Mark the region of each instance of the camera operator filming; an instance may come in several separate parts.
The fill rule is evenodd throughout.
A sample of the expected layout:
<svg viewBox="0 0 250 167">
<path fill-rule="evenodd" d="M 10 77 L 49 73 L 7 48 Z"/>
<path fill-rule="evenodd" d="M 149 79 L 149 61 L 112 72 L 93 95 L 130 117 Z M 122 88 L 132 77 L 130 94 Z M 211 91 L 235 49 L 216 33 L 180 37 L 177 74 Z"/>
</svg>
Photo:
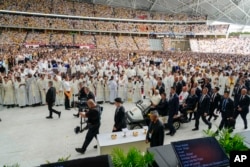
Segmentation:
<svg viewBox="0 0 250 167">
<path fill-rule="evenodd" d="M 84 154 L 88 146 L 94 137 L 97 138 L 97 134 L 99 134 L 100 123 L 101 117 L 101 107 L 95 103 L 93 99 L 91 99 L 87 101 L 88 110 L 87 108 L 85 111 L 86 112 L 81 112 L 78 114 L 82 117 L 87 118 L 87 125 L 88 131 L 86 135 L 85 140 L 83 144 L 82 148 L 76 148 L 75 150 L 80 153 L 83 154 Z"/>
<path fill-rule="evenodd" d="M 85 109 L 87 107 L 86 102 L 87 101 L 91 99 L 95 102 L 95 94 L 94 96 L 93 92 L 90 91 L 88 87 L 82 87 L 79 92 L 78 94 L 78 98 L 79 102 L 77 103 L 78 113 L 76 114 L 72 114 L 76 117 L 79 117 L 79 113 L 83 111 L 83 109 Z"/>
</svg>

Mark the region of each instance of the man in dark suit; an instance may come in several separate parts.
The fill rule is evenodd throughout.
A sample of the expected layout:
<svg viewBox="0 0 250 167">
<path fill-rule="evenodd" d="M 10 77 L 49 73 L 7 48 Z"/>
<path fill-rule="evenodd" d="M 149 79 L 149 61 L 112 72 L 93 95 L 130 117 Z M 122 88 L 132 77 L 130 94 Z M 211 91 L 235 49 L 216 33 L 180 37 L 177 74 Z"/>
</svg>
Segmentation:
<svg viewBox="0 0 250 167">
<path fill-rule="evenodd" d="M 201 117 L 203 121 L 207 126 L 208 124 L 208 129 L 211 129 L 212 125 L 206 118 L 206 116 L 207 116 L 209 112 L 210 98 L 207 93 L 208 93 L 208 88 L 204 87 L 202 90 L 202 94 L 201 98 L 200 98 L 198 103 L 197 110 L 195 118 L 195 128 L 191 130 L 195 131 L 198 130 L 199 130 L 199 121 L 200 117 Z"/>
<path fill-rule="evenodd" d="M 182 75 L 181 77 L 180 75 L 179 80 L 176 85 L 176 93 L 179 95 L 181 93 L 183 86 L 186 86 L 186 82 L 184 81 Z"/>
<path fill-rule="evenodd" d="M 176 91 L 175 87 L 171 87 L 170 93 L 170 97 L 168 103 L 168 114 L 169 112 L 168 117 L 167 125 L 169 128 L 169 133 L 165 134 L 168 135 L 169 135 L 173 136 L 176 132 L 176 131 L 173 125 L 174 117 L 174 116 L 178 114 L 179 104 L 179 98 L 177 94 L 176 95 Z"/>
<path fill-rule="evenodd" d="M 233 128 L 230 122 L 234 121 L 233 117 L 234 111 L 234 104 L 233 100 L 229 97 L 230 92 L 229 91 L 225 91 L 224 93 L 223 100 L 222 98 L 219 106 L 218 109 L 221 113 L 222 119 L 221 121 L 218 129 L 221 130 L 223 127 L 228 128 Z"/>
<path fill-rule="evenodd" d="M 112 132 L 115 132 L 122 131 L 123 128 L 126 128 L 126 120 L 125 109 L 122 104 L 122 99 L 118 97 L 116 99 L 115 97 L 115 101 L 114 99 L 116 108 L 114 119 L 114 124 Z"/>
<path fill-rule="evenodd" d="M 161 146 L 164 144 L 164 126 L 160 120 L 159 121 L 159 116 L 157 111 L 151 111 L 150 114 L 150 124 L 147 132 L 146 139 L 146 143 L 150 142 L 150 147 Z"/>
<path fill-rule="evenodd" d="M 61 112 L 57 111 L 52 108 L 55 102 L 56 96 L 56 90 L 53 86 L 53 82 L 51 81 L 49 81 L 48 84 L 49 88 L 46 94 L 46 102 L 48 106 L 48 109 L 50 113 L 48 114 L 50 115 L 45 118 L 50 119 L 54 118 L 52 116 L 53 112 L 57 114 L 58 114 L 59 119 L 61 115 Z"/>
<path fill-rule="evenodd" d="M 181 112 L 183 115 L 184 120 L 188 122 L 189 121 L 192 119 L 188 120 L 187 115 L 187 111 L 190 110 L 194 111 L 194 110 L 196 107 L 198 100 L 198 96 L 196 94 L 196 88 L 192 88 L 190 92 L 190 94 L 187 98 L 185 102 L 183 103 L 183 107 L 181 111 Z"/>
<path fill-rule="evenodd" d="M 219 87 L 216 87 L 213 89 L 213 93 L 210 99 L 209 115 L 208 121 L 210 121 L 213 116 L 215 121 L 216 120 L 218 116 L 214 114 L 214 111 L 218 109 L 221 99 L 221 95 L 217 92 L 219 92 Z"/>
<path fill-rule="evenodd" d="M 249 111 L 250 98 L 249 97 L 247 94 L 247 89 L 245 88 L 244 87 L 241 91 L 241 96 L 239 96 L 239 98 L 235 104 L 235 109 L 234 120 L 235 118 L 235 121 L 240 113 L 241 118 L 243 119 L 244 125 L 244 129 L 247 129 L 248 127 L 247 123 L 247 119 L 246 118 Z"/>
<path fill-rule="evenodd" d="M 160 95 L 161 94 L 165 92 L 165 86 L 163 82 L 162 84 L 162 78 L 160 77 L 158 77 L 157 86 L 156 84 L 156 89 L 159 90 Z"/>
<path fill-rule="evenodd" d="M 159 114 L 161 116 L 167 116 L 168 112 L 167 113 L 168 109 L 168 102 L 166 97 L 166 93 L 164 92 L 162 93 L 161 94 L 161 99 L 159 103 L 155 108 L 156 112 L 157 110 Z"/>
</svg>

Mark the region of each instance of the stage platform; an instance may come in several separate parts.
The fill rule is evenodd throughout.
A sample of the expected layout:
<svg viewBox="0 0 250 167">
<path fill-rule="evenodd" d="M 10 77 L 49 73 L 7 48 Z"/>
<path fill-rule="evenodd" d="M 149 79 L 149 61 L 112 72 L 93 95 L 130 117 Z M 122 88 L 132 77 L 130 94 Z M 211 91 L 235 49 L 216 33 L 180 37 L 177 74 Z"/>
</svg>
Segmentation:
<svg viewBox="0 0 250 167">
<path fill-rule="evenodd" d="M 92 147 L 97 143 L 95 139 L 92 141 L 84 155 L 80 154 L 75 151 L 75 147 L 81 147 L 85 138 L 86 132 L 76 135 L 73 130 L 75 127 L 79 125 L 80 119 L 73 117 L 73 114 L 77 112 L 76 110 L 72 109 L 70 111 L 64 110 L 64 106 L 55 107 L 56 110 L 63 111 L 60 119 L 59 120 L 56 114 L 52 120 L 45 119 L 49 112 L 48 111 L 47 106 L 37 106 L 39 107 L 15 108 L 11 108 L 9 109 L 1 107 L 0 116 L 2 120 L 0 123 L 0 166 L 19 163 L 20 167 L 27 167 L 38 166 L 47 162 L 45 161 L 56 162 L 59 158 L 71 155 L 70 160 L 93 156 L 98 156 L 98 150 Z M 202 131 L 208 127 L 200 120 L 200 131 L 193 131 L 190 129 L 194 128 L 194 121 L 189 122 L 191 123 L 182 124 L 180 128 L 173 137 L 165 136 L 165 140 L 164 144 L 170 144 L 170 142 L 201 137 L 205 136 Z M 114 112 L 115 114 L 115 106 L 107 103 L 103 105 L 104 109 L 101 120 L 102 124 L 100 129 L 100 133 L 109 133 L 112 131 Z M 240 116 L 237 121 L 235 132 L 241 132 L 248 131 L 243 129 L 243 123 Z M 216 127 L 219 125 L 220 119 L 219 117 L 216 121 L 212 121 L 213 125 L 212 130 L 216 130 Z M 127 110 L 135 106 L 133 103 L 125 103 L 124 105 Z M 250 125 L 250 116 L 248 115 L 249 127 Z"/>
</svg>

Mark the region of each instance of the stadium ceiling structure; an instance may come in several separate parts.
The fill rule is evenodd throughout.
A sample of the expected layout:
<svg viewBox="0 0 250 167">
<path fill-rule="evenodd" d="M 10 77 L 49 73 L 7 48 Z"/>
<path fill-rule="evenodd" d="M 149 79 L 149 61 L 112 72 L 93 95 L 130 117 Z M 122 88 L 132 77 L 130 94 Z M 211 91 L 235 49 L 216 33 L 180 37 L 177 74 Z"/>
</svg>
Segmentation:
<svg viewBox="0 0 250 167">
<path fill-rule="evenodd" d="M 136 9 L 149 11 L 156 12 L 162 12 L 172 14 L 184 13 L 192 15 L 207 15 L 209 21 L 210 20 L 224 22 L 235 24 L 246 25 L 244 26 L 250 25 L 250 0 L 74 0 L 79 1 L 90 2 L 96 4 L 102 4 L 117 7 L 122 7 Z"/>
</svg>

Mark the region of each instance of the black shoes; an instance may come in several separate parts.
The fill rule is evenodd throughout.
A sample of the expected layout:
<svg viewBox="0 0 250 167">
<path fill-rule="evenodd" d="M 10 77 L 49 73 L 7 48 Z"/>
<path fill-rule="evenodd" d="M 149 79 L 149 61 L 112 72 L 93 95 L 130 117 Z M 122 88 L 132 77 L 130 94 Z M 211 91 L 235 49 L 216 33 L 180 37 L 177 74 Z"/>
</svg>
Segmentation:
<svg viewBox="0 0 250 167">
<path fill-rule="evenodd" d="M 97 145 L 96 145 L 92 148 L 97 149 Z"/>
<path fill-rule="evenodd" d="M 58 115 L 59 119 L 61 116 L 61 112 L 59 112 Z"/>
<path fill-rule="evenodd" d="M 70 108 L 66 108 L 65 110 L 70 110 Z"/>
<path fill-rule="evenodd" d="M 78 118 L 79 118 L 79 113 L 78 114 L 74 114 L 72 115 Z"/>
<path fill-rule="evenodd" d="M 53 117 L 51 116 L 47 116 L 46 119 L 53 119 Z"/>
<path fill-rule="evenodd" d="M 211 122 L 208 126 L 208 129 L 211 129 L 212 125 L 212 124 Z"/>
<path fill-rule="evenodd" d="M 167 135 L 174 136 L 175 132 L 171 132 L 173 133 L 169 132 L 165 134 Z"/>
<path fill-rule="evenodd" d="M 247 125 L 246 127 L 245 125 L 244 129 L 248 129 Z"/>
<path fill-rule="evenodd" d="M 198 131 L 199 129 L 200 128 L 196 128 L 192 129 L 192 131 Z"/>
<path fill-rule="evenodd" d="M 86 151 L 81 148 L 75 148 L 76 152 L 83 154 L 86 153 L 84 152 Z"/>
</svg>

